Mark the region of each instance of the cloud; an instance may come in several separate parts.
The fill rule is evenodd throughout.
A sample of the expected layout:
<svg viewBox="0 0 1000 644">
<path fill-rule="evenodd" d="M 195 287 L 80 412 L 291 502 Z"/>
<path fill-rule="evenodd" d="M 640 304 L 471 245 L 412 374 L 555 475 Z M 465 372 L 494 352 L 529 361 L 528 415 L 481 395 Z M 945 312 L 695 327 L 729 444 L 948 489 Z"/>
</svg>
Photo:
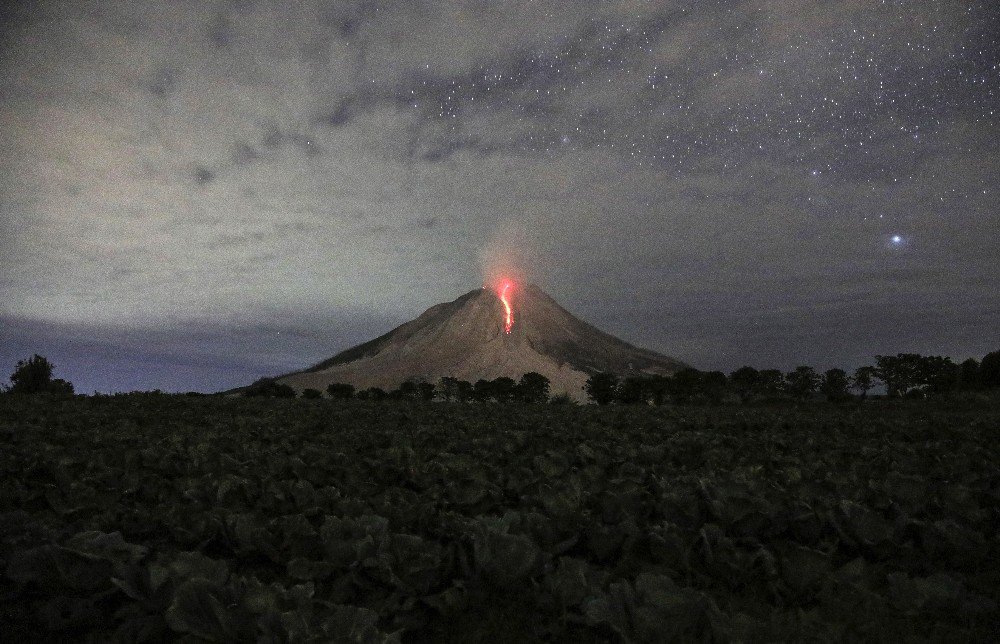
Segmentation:
<svg viewBox="0 0 1000 644">
<path fill-rule="evenodd" d="M 150 77 L 147 85 L 150 92 L 155 96 L 162 99 L 167 97 L 176 87 L 177 81 L 176 76 L 176 72 L 168 67 L 161 67 L 153 72 Z"/>
<path fill-rule="evenodd" d="M 232 44 L 235 37 L 234 29 L 232 23 L 228 17 L 224 12 L 219 12 L 210 22 L 206 31 L 206 35 L 212 44 L 221 48 L 229 48 Z"/>
<path fill-rule="evenodd" d="M 203 186 L 209 184 L 215 180 L 216 176 L 215 172 L 208 168 L 203 166 L 197 166 L 193 172 L 193 176 L 196 183 Z"/>
<path fill-rule="evenodd" d="M 234 146 L 232 157 L 232 161 L 234 165 L 239 166 L 248 164 L 261 158 L 261 154 L 256 147 L 243 141 L 238 141 Z"/>
<path fill-rule="evenodd" d="M 940 321 L 939 352 L 979 348 L 975 343 L 949 345 L 949 328 L 979 329 L 981 307 L 996 308 L 995 211 L 999 155 L 989 104 L 997 92 L 983 7 L 878 6 L 860 2 L 604 2 L 311 2 L 24 3 L 4 20 L 0 66 L 0 311 L 32 323 L 106 329 L 213 324 L 245 330 L 248 320 L 299 312 L 347 312 L 365 319 L 403 320 L 482 283 L 486 264 L 524 273 L 573 310 L 613 332 L 699 364 L 816 355 L 846 351 L 852 337 L 867 350 L 890 336 L 866 327 L 865 316 L 889 322 L 946 306 L 956 312 Z M 911 242 L 904 252 L 888 253 L 881 239 L 904 227 Z M 929 347 L 934 335 L 913 323 L 900 328 Z M 841 322 L 850 338 L 832 342 L 828 330 Z"/>
</svg>

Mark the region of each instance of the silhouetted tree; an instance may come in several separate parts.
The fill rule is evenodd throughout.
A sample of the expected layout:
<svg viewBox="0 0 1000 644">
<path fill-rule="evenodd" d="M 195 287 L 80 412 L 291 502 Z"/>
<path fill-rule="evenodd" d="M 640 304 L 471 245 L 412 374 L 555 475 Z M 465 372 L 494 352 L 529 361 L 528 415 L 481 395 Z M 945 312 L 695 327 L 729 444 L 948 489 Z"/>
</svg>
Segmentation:
<svg viewBox="0 0 1000 644">
<path fill-rule="evenodd" d="M 487 402 L 493 399 L 493 392 L 492 381 L 488 381 L 484 379 L 480 379 L 473 385 L 472 398 L 479 402 Z"/>
<path fill-rule="evenodd" d="M 418 395 L 418 388 L 416 383 L 411 381 L 405 381 L 400 384 L 397 389 L 390 393 L 390 397 L 400 399 L 415 399 Z"/>
<path fill-rule="evenodd" d="M 52 393 L 73 395 L 74 391 L 74 386 L 70 382 L 60 378 L 56 378 L 51 381 L 49 387 L 49 391 Z"/>
<path fill-rule="evenodd" d="M 14 371 L 10 378 L 11 385 L 9 389 L 10 393 L 23 393 L 27 394 L 42 393 L 73 393 L 73 385 L 67 381 L 60 379 L 52 379 L 54 365 L 41 355 L 35 354 L 30 359 L 18 361 Z"/>
<path fill-rule="evenodd" d="M 990 389 L 1000 388 L 1000 351 L 996 351 L 988 354 L 983 358 L 980 364 L 979 375 L 980 384 L 983 388 Z"/>
<path fill-rule="evenodd" d="M 457 378 L 445 376 L 440 379 L 439 388 L 440 394 L 443 400 L 447 401 L 458 400 L 458 380 Z"/>
<path fill-rule="evenodd" d="M 698 390 L 699 396 L 706 403 L 715 405 L 720 404 L 725 397 L 728 390 L 729 384 L 727 377 L 722 371 L 709 371 L 701 374 Z"/>
<path fill-rule="evenodd" d="M 917 354 L 905 354 L 901 353 L 894 356 L 876 355 L 876 375 L 885 384 L 887 395 L 891 397 L 897 397 L 906 394 L 917 384 L 917 378 L 920 367 L 921 356 Z"/>
<path fill-rule="evenodd" d="M 523 374 L 516 387 L 515 395 L 518 400 L 528 403 L 543 403 L 547 401 L 549 397 L 550 382 L 548 378 L 536 372 L 529 372 Z"/>
<path fill-rule="evenodd" d="M 359 399 L 364 400 L 378 401 L 385 400 L 388 396 L 387 392 L 383 389 L 378 387 L 371 387 L 357 393 L 356 397 Z"/>
<path fill-rule="evenodd" d="M 599 405 L 609 405 L 615 398 L 618 382 L 618 378 L 614 374 L 601 372 L 591 375 L 588 379 L 584 387 L 589 399 Z"/>
<path fill-rule="evenodd" d="M 766 399 L 772 399 L 780 397 L 782 393 L 784 384 L 784 376 L 780 370 L 774 369 L 766 369 L 760 371 L 758 375 L 759 377 L 757 389 L 759 397 Z"/>
<path fill-rule="evenodd" d="M 512 401 L 515 397 L 516 383 L 511 377 L 502 376 L 495 379 L 491 382 L 491 392 L 492 396 L 497 402 L 504 403 Z"/>
<path fill-rule="evenodd" d="M 302 397 L 306 399 L 318 399 L 322 398 L 322 392 L 316 389 L 312 388 L 307 388 L 302 391 Z"/>
<path fill-rule="evenodd" d="M 618 403 L 628 405 L 647 405 L 650 398 L 650 392 L 649 379 L 638 376 L 629 376 L 621 380 L 616 389 L 615 395 L 615 399 Z"/>
<path fill-rule="evenodd" d="M 875 367 L 871 366 L 863 366 L 856 369 L 851 380 L 851 388 L 860 392 L 863 399 L 867 398 L 868 392 L 876 386 L 877 382 L 877 371 Z"/>
<path fill-rule="evenodd" d="M 11 392 L 18 393 L 37 393 L 46 391 L 50 383 L 54 367 L 47 359 L 35 353 L 30 359 L 18 361 L 14 372 L 10 377 Z"/>
<path fill-rule="evenodd" d="M 329 384 L 326 389 L 327 393 L 331 399 L 349 399 L 353 397 L 355 392 L 354 386 L 350 384 L 334 382 Z"/>
<path fill-rule="evenodd" d="M 974 391 L 980 388 L 980 365 L 978 361 L 972 357 L 959 364 L 959 389 L 966 391 Z"/>
<path fill-rule="evenodd" d="M 277 382 L 271 378 L 261 378 L 252 384 L 245 390 L 243 395 L 249 397 L 293 398 L 296 396 L 296 392 L 291 386 Z"/>
<path fill-rule="evenodd" d="M 935 356 L 921 356 L 917 364 L 915 376 L 917 384 L 923 387 L 927 393 L 942 393 L 953 390 L 957 387 L 959 379 L 959 368 L 949 357 Z"/>
<path fill-rule="evenodd" d="M 421 382 L 417 384 L 417 391 L 419 398 L 425 401 L 432 401 L 436 395 L 435 386 L 433 383 L 425 382 Z"/>
<path fill-rule="evenodd" d="M 785 375 L 785 381 L 786 389 L 791 396 L 798 399 L 803 400 L 815 393 L 820 383 L 820 378 L 813 368 L 808 366 L 800 366 Z"/>
<path fill-rule="evenodd" d="M 676 404 L 688 404 L 694 402 L 697 396 L 701 393 L 702 383 L 702 374 L 698 370 L 691 368 L 685 368 L 675 373 L 670 379 L 668 389 L 670 399 Z"/>
<path fill-rule="evenodd" d="M 820 392 L 826 397 L 828 401 L 837 402 L 846 400 L 851 397 L 849 391 L 850 383 L 849 378 L 844 370 L 837 368 L 828 369 L 823 375 L 820 387 Z"/>
<path fill-rule="evenodd" d="M 461 402 L 467 402 L 473 398 L 474 390 L 471 382 L 463 380 L 459 380 L 456 385 L 456 399 Z"/>
<path fill-rule="evenodd" d="M 745 366 L 736 370 L 730 375 L 729 380 L 731 387 L 743 403 L 750 401 L 758 393 L 758 389 L 760 382 L 760 375 L 757 370 L 749 366 Z"/>
</svg>

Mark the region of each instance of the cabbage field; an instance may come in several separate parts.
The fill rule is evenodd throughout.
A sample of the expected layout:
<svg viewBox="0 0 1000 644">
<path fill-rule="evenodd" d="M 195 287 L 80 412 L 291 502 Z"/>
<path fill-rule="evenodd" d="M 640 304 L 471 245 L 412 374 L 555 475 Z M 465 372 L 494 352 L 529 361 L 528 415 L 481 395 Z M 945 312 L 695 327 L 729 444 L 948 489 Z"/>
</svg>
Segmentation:
<svg viewBox="0 0 1000 644">
<path fill-rule="evenodd" d="M 258 399 L 137 394 L 107 397 L 0 396 L 0 628 L 5 640 L 340 642 L 921 640 L 987 641 L 996 639 L 1000 594 L 1000 405 L 995 401 L 913 401 L 767 407 L 659 408 Z"/>
</svg>

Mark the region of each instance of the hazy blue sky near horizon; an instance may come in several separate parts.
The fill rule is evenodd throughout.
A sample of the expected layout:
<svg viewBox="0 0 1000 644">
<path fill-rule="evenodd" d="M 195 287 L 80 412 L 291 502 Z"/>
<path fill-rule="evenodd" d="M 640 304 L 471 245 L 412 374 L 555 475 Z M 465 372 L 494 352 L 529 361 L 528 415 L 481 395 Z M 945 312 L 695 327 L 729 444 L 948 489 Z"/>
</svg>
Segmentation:
<svg viewBox="0 0 1000 644">
<path fill-rule="evenodd" d="M 37 351 L 81 390 L 219 390 L 315 363 L 474 288 L 505 262 L 581 318 L 624 339 L 706 368 L 858 366 L 877 353 L 916 352 L 967 358 L 1000 348 L 1000 14 L 986 1 L 763 0 L 662 2 L 557 0 L 353 1 L 98 2 L 17 2 L 0 12 L 0 370 Z"/>
</svg>

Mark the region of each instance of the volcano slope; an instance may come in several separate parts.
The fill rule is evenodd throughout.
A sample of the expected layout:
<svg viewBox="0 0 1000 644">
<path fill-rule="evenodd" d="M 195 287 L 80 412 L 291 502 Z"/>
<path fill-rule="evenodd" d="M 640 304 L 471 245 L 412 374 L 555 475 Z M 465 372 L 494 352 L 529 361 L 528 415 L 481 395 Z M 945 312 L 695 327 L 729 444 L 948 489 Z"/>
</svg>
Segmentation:
<svg viewBox="0 0 1000 644">
<path fill-rule="evenodd" d="M 552 394 L 565 393 L 578 400 L 584 400 L 583 386 L 591 373 L 610 372 L 620 375 L 669 374 L 685 367 L 681 362 L 652 351 L 638 348 L 596 328 L 572 315 L 536 286 L 524 284 L 514 291 L 512 301 L 514 324 L 509 334 L 504 332 L 505 309 L 497 293 L 487 288 L 471 291 L 453 301 L 433 306 L 418 317 L 380 337 L 342 352 L 308 369 L 280 377 L 278 381 L 299 390 L 310 388 L 323 390 L 332 382 L 349 383 L 358 388 L 377 387 L 391 389 L 408 380 L 435 382 L 441 377 L 448 376 L 472 382 L 505 376 L 517 379 L 527 372 L 538 372 L 550 380 Z"/>
</svg>

